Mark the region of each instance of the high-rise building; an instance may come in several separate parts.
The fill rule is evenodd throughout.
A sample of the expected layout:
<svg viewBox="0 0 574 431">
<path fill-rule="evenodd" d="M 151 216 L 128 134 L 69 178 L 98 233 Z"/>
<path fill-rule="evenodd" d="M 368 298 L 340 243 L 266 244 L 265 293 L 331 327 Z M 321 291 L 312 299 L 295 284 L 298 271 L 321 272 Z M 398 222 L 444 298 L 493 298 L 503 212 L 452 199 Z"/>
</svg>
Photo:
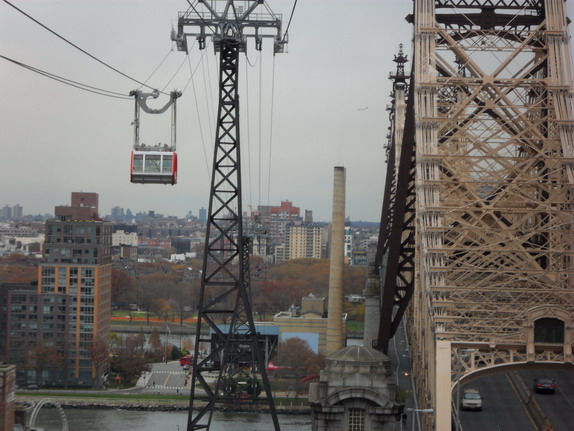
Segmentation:
<svg viewBox="0 0 574 431">
<path fill-rule="evenodd" d="M 93 385 L 103 371 L 107 357 L 104 353 L 107 345 L 111 312 L 111 224 L 100 219 L 98 215 L 98 195 L 94 193 L 72 193 L 72 206 L 56 206 L 55 211 L 56 218 L 46 222 L 44 253 L 44 262 L 39 265 L 38 290 L 42 303 L 37 306 L 43 310 L 42 342 L 45 347 L 54 349 L 54 353 L 62 356 L 64 375 L 59 377 L 70 383 L 80 385 Z M 52 379 L 56 376 L 45 376 Z"/>
<path fill-rule="evenodd" d="M 0 218 L 4 219 L 5 220 L 10 220 L 12 217 L 12 208 L 8 205 L 3 206 L 0 213 Z"/>
<path fill-rule="evenodd" d="M 17 204 L 12 207 L 12 218 L 17 220 L 22 218 L 23 216 L 23 209 L 21 205 Z"/>
<path fill-rule="evenodd" d="M 117 222 L 121 222 L 125 221 L 126 216 L 124 212 L 124 209 L 118 206 L 116 206 L 111 208 L 111 212 L 110 217 L 111 220 Z"/>
<path fill-rule="evenodd" d="M 18 384 L 23 385 L 30 383 L 38 383 L 42 373 L 46 372 L 51 365 L 48 357 L 43 350 L 43 344 L 38 346 L 38 341 L 44 339 L 41 331 L 43 327 L 43 318 L 44 308 L 40 305 L 44 302 L 38 293 L 38 287 L 34 285 L 12 284 L 2 284 L 0 288 L 0 340 L 0 362 L 15 364 L 17 368 L 17 377 Z"/>
<path fill-rule="evenodd" d="M 322 244 L 322 228 L 316 224 L 301 225 L 287 224 L 286 241 L 288 259 L 311 258 L 321 258 Z"/>
<path fill-rule="evenodd" d="M 353 228 L 349 226 L 345 226 L 344 231 L 344 252 L 345 260 L 346 262 L 350 262 L 352 258 L 353 246 L 353 237 L 354 231 L 353 233 Z"/>
<path fill-rule="evenodd" d="M 199 220 L 201 224 L 206 223 L 207 219 L 207 210 L 203 207 L 199 209 Z"/>
<path fill-rule="evenodd" d="M 286 243 L 287 224 L 294 222 L 301 222 L 300 212 L 300 208 L 293 206 L 292 202 L 288 201 L 282 201 L 280 206 L 258 206 L 257 210 L 251 213 L 252 221 L 256 221 L 259 226 L 259 229 L 265 232 L 269 239 L 268 244 L 273 254 L 275 246 Z"/>
</svg>

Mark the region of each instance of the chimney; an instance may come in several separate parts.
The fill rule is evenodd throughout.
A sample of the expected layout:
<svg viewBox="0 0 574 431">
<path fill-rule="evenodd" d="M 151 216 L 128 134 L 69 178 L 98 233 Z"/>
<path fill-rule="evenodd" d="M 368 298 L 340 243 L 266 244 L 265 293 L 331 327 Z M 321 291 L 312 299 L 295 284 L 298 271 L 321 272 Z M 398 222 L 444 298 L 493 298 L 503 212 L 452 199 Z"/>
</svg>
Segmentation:
<svg viewBox="0 0 574 431">
<path fill-rule="evenodd" d="M 344 167 L 334 167 L 333 211 L 331 231 L 330 267 L 329 286 L 328 309 L 327 336 L 327 344 L 326 351 L 327 357 L 344 347 L 343 306 L 344 250 L 345 199 L 345 180 L 346 173 Z"/>
</svg>

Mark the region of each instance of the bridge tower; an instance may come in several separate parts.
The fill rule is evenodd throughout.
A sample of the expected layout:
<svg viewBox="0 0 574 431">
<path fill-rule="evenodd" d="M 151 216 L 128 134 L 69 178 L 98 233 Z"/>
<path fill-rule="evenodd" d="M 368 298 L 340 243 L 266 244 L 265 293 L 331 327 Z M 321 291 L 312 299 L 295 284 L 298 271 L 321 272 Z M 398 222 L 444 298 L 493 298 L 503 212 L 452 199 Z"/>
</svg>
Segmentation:
<svg viewBox="0 0 574 431">
<path fill-rule="evenodd" d="M 239 122 L 238 69 L 240 52 L 246 52 L 248 39 L 254 39 L 256 49 L 261 51 L 263 38 L 272 38 L 274 54 L 284 51 L 281 16 L 273 14 L 263 0 L 198 0 L 190 3 L 190 8 L 178 15 L 178 30 L 172 32 L 172 38 L 179 50 L 188 52 L 187 36 L 194 36 L 200 49 L 204 49 L 208 38 L 212 39 L 215 52 L 219 54 L 219 101 L 206 234 L 196 333 L 196 341 L 191 380 L 191 389 L 187 430 L 210 429 L 215 404 L 267 403 L 275 431 L 280 429 L 267 375 L 261 346 L 263 342 L 255 328 L 251 308 L 249 286 L 249 254 L 248 239 L 244 234 L 242 216 L 241 160 Z M 202 351 L 208 344 L 210 348 L 205 356 Z M 215 375 L 215 384 L 210 380 Z"/>
<path fill-rule="evenodd" d="M 414 13 L 409 17 L 415 29 L 412 62 L 402 138 L 392 139 L 388 167 L 393 173 L 386 186 L 377 262 L 383 288 L 378 348 L 385 352 L 403 314 L 407 316 L 415 380 L 421 408 L 433 409 L 433 414 L 425 415 L 426 429 L 450 429 L 452 388 L 468 374 L 496 365 L 537 363 L 572 364 L 574 335 L 574 232 L 573 228 L 574 144 L 574 88 L 565 3 L 561 0 L 414 0 Z"/>
</svg>

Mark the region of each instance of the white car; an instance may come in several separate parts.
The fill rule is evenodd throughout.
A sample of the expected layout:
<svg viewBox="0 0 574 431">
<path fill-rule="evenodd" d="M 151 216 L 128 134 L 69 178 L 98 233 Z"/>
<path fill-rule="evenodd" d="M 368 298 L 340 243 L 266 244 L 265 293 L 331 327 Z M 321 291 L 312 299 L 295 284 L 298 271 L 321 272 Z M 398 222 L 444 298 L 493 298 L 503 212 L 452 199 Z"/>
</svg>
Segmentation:
<svg viewBox="0 0 574 431">
<path fill-rule="evenodd" d="M 474 410 L 481 411 L 483 408 L 483 400 L 480 393 L 477 389 L 473 389 L 469 388 L 470 389 L 465 389 L 461 398 L 461 403 L 460 405 L 462 410 Z"/>
</svg>

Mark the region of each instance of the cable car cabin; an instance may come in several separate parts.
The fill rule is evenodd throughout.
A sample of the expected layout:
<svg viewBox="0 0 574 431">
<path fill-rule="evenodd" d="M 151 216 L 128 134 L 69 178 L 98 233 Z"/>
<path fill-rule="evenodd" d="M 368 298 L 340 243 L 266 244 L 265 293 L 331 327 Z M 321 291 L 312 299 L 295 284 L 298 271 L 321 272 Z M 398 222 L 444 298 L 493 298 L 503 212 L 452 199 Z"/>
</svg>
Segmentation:
<svg viewBox="0 0 574 431">
<path fill-rule="evenodd" d="M 169 184 L 174 185 L 177 181 L 177 156 L 176 152 L 166 151 L 138 151 L 134 150 L 131 154 L 131 182 L 143 184 Z"/>
</svg>

